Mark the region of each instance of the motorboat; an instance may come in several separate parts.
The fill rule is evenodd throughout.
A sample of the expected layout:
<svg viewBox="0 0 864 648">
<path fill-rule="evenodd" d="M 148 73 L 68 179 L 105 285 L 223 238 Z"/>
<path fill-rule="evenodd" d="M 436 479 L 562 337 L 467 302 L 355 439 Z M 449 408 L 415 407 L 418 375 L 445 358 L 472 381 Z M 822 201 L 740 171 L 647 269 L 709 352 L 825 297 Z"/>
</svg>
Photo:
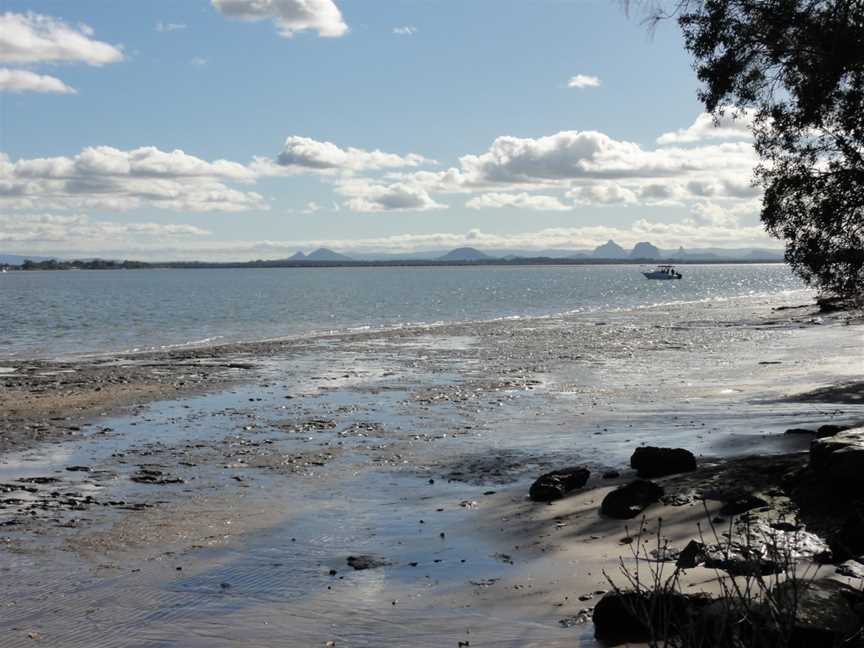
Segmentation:
<svg viewBox="0 0 864 648">
<path fill-rule="evenodd" d="M 658 265 L 655 270 L 648 272 L 641 273 L 648 279 L 659 280 L 665 280 L 682 279 L 682 275 L 675 270 L 674 266 L 670 265 Z"/>
</svg>

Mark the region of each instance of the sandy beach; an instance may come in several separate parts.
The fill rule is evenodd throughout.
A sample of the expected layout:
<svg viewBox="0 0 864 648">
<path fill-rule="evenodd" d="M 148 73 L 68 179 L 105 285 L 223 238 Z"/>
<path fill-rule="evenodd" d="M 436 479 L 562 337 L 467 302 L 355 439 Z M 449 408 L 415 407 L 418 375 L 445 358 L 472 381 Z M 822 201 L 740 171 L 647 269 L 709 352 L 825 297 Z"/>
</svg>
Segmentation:
<svg viewBox="0 0 864 648">
<path fill-rule="evenodd" d="M 598 509 L 606 493 L 635 477 L 628 460 L 639 445 L 683 446 L 697 456 L 699 471 L 660 479 L 666 496 L 646 510 L 646 537 L 658 531 L 680 550 L 724 504 L 717 483 L 742 485 L 766 497 L 766 519 L 795 515 L 796 504 L 779 490 L 782 475 L 806 465 L 810 436 L 785 430 L 863 421 L 861 315 L 853 312 L 822 314 L 802 294 L 556 317 L 440 325 L 71 360 L 4 362 L 0 382 L 0 566 L 0 646 L 105 646 L 569 646 L 594 644 L 591 612 L 629 549 L 638 522 L 600 517 Z M 528 486 L 543 472 L 573 465 L 587 466 L 591 475 L 585 487 L 550 505 L 529 501 Z M 714 569 L 688 569 L 686 588 L 711 590 Z M 369 569 L 354 569 L 347 558 L 364 558 Z"/>
</svg>

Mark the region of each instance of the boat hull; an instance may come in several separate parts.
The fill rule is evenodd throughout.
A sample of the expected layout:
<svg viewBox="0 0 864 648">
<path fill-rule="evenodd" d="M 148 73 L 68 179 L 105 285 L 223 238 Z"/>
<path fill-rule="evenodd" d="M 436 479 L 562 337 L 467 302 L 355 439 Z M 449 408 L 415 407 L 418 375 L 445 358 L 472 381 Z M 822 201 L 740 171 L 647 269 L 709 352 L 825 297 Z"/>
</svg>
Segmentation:
<svg viewBox="0 0 864 648">
<path fill-rule="evenodd" d="M 682 278 L 680 274 L 673 274 L 661 272 L 645 272 L 641 273 L 648 279 L 657 280 L 673 280 Z"/>
</svg>

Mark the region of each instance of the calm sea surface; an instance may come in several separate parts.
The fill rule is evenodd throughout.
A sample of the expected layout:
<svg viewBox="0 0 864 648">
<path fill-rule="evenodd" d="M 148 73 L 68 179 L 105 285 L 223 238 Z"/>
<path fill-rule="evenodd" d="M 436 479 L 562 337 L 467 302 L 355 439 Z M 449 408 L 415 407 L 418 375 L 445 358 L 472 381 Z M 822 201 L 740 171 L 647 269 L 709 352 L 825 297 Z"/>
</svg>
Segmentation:
<svg viewBox="0 0 864 648">
<path fill-rule="evenodd" d="M 683 281 L 650 281 L 643 278 L 637 266 L 600 266 L 424 268 L 351 268 L 18 272 L 0 275 L 0 357 L 52 357 L 83 353 L 155 349 L 179 345 L 258 340 L 363 328 L 589 312 L 699 300 L 717 300 L 750 295 L 757 297 L 804 288 L 784 265 L 710 265 L 682 267 Z"/>
</svg>

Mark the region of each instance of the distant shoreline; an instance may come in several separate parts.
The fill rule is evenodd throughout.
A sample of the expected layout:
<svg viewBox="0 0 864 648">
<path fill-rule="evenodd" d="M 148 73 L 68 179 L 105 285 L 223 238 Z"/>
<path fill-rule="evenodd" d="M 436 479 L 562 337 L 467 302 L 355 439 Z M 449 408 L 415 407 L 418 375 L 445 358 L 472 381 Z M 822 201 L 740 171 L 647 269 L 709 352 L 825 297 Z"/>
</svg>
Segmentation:
<svg viewBox="0 0 864 648">
<path fill-rule="evenodd" d="M 785 264 L 784 260 L 762 259 L 650 259 L 578 259 L 539 257 L 533 258 L 466 260 L 386 260 L 316 261 L 260 260 L 244 262 L 221 262 L 187 261 L 159 262 L 88 260 L 26 262 L 21 265 L 4 265 L 0 267 L 12 272 L 77 270 L 138 270 L 161 269 L 220 269 L 243 268 L 342 268 L 409 267 L 463 267 L 486 266 L 612 266 L 669 264 L 678 265 L 742 265 Z"/>
</svg>

